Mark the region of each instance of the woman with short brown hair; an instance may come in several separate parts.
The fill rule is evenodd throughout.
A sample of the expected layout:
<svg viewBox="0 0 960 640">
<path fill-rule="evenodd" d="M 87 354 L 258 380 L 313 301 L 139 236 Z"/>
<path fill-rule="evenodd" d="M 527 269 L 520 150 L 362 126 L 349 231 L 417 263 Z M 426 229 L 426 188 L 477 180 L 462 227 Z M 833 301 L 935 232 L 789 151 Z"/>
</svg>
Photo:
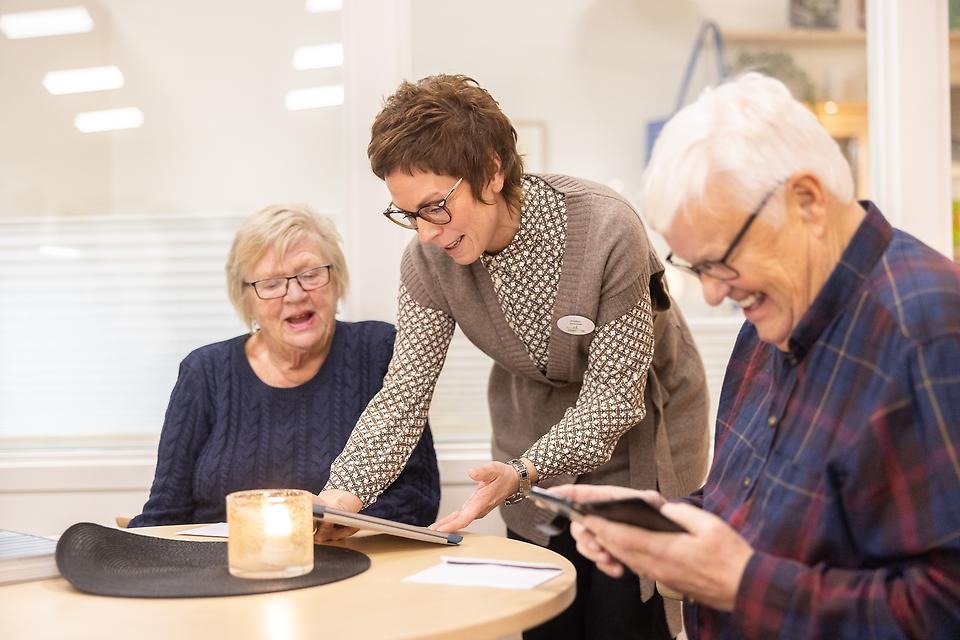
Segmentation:
<svg viewBox="0 0 960 640">
<path fill-rule="evenodd" d="M 547 532 L 550 516 L 523 499 L 530 484 L 603 483 L 650 488 L 678 497 L 699 486 L 705 474 L 708 439 L 706 387 L 702 365 L 682 318 L 672 307 L 662 280 L 663 268 L 650 246 L 642 222 L 624 198 L 606 187 L 570 176 L 524 174 L 513 127 L 490 94 L 467 76 L 437 75 L 401 85 L 376 118 L 368 151 L 373 171 L 384 180 L 393 199 L 383 215 L 400 226 L 417 232 L 402 258 L 396 350 L 382 389 L 364 411 L 348 444 L 331 469 L 331 480 L 320 498 L 334 506 L 356 510 L 372 502 L 402 469 L 411 445 L 420 433 L 455 325 L 494 361 L 488 389 L 495 460 L 468 472 L 478 487 L 461 508 L 433 525 L 447 531 L 461 529 L 501 504 L 509 535 L 558 550 L 578 567 L 578 597 L 571 609 L 525 637 L 669 637 L 662 603 L 652 584 L 631 574 L 617 580 L 606 577 L 576 551 L 568 529 Z M 672 607 L 671 620 L 678 622 L 678 607 Z"/>
</svg>

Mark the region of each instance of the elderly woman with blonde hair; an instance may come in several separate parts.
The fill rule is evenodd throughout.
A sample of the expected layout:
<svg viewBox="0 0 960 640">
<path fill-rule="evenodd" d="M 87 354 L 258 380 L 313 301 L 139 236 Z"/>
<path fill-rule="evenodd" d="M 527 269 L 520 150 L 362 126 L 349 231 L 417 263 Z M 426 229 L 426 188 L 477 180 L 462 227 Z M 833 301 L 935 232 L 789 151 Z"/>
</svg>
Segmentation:
<svg viewBox="0 0 960 640">
<path fill-rule="evenodd" d="M 330 464 L 339 454 L 369 400 L 380 390 L 393 350 L 394 326 L 377 321 L 345 322 L 335 320 L 336 306 L 346 293 L 349 278 L 334 224 L 303 205 L 274 205 L 248 216 L 237 232 L 225 267 L 229 298 L 251 333 L 196 349 L 182 361 L 161 434 L 155 479 L 142 513 L 131 521 L 130 527 L 225 520 L 225 496 L 232 491 L 255 488 L 296 488 L 318 493 L 328 481 Z M 427 525 L 435 520 L 439 503 L 439 477 L 431 433 L 425 430 L 404 471 L 365 513 L 412 524 Z"/>
</svg>

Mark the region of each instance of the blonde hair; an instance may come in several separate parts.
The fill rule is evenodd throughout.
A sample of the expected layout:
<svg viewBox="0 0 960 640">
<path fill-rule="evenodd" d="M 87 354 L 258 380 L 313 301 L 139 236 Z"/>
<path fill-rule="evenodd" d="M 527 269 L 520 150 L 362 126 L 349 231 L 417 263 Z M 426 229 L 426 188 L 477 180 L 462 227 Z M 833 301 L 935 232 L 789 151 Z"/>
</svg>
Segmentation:
<svg viewBox="0 0 960 640">
<path fill-rule="evenodd" d="M 340 237 L 333 222 L 328 218 L 316 213 L 304 204 L 285 204 L 268 206 L 248 216 L 236 232 L 225 266 L 228 296 L 245 325 L 250 325 L 252 320 L 252 298 L 244 294 L 247 287 L 246 272 L 272 249 L 277 256 L 282 256 L 293 243 L 305 238 L 314 242 L 331 265 L 331 285 L 335 287 L 338 302 L 346 295 L 349 279 L 345 259 L 341 248 Z"/>
</svg>

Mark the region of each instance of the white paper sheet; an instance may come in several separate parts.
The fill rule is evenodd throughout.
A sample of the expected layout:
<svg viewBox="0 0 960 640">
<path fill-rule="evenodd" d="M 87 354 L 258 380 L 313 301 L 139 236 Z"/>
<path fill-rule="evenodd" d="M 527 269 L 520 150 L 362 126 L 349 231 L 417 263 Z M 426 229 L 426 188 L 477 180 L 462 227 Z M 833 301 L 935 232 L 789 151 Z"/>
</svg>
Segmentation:
<svg viewBox="0 0 960 640">
<path fill-rule="evenodd" d="M 561 567 L 551 564 L 479 558 L 444 556 L 441 563 L 407 577 L 403 581 L 428 584 L 441 584 L 459 586 L 475 586 L 512 589 L 531 589 L 563 573 Z"/>
<path fill-rule="evenodd" d="M 228 538 L 228 528 L 227 523 L 215 523 L 191 529 L 185 530 L 178 533 L 181 535 L 190 535 Z"/>
</svg>

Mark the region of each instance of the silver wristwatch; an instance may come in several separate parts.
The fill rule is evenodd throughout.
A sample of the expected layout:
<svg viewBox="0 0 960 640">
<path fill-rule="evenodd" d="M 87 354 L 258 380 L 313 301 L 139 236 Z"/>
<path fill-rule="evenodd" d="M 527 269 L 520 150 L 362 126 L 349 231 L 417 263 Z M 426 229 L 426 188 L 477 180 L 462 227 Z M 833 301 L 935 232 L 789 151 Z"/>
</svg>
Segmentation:
<svg viewBox="0 0 960 640">
<path fill-rule="evenodd" d="M 503 505 L 509 505 L 514 504 L 524 499 L 529 492 L 531 484 L 529 474 L 526 465 L 519 459 L 512 459 L 506 463 L 510 465 L 516 470 L 519 481 L 519 486 L 517 492 L 507 497 Z"/>
</svg>

